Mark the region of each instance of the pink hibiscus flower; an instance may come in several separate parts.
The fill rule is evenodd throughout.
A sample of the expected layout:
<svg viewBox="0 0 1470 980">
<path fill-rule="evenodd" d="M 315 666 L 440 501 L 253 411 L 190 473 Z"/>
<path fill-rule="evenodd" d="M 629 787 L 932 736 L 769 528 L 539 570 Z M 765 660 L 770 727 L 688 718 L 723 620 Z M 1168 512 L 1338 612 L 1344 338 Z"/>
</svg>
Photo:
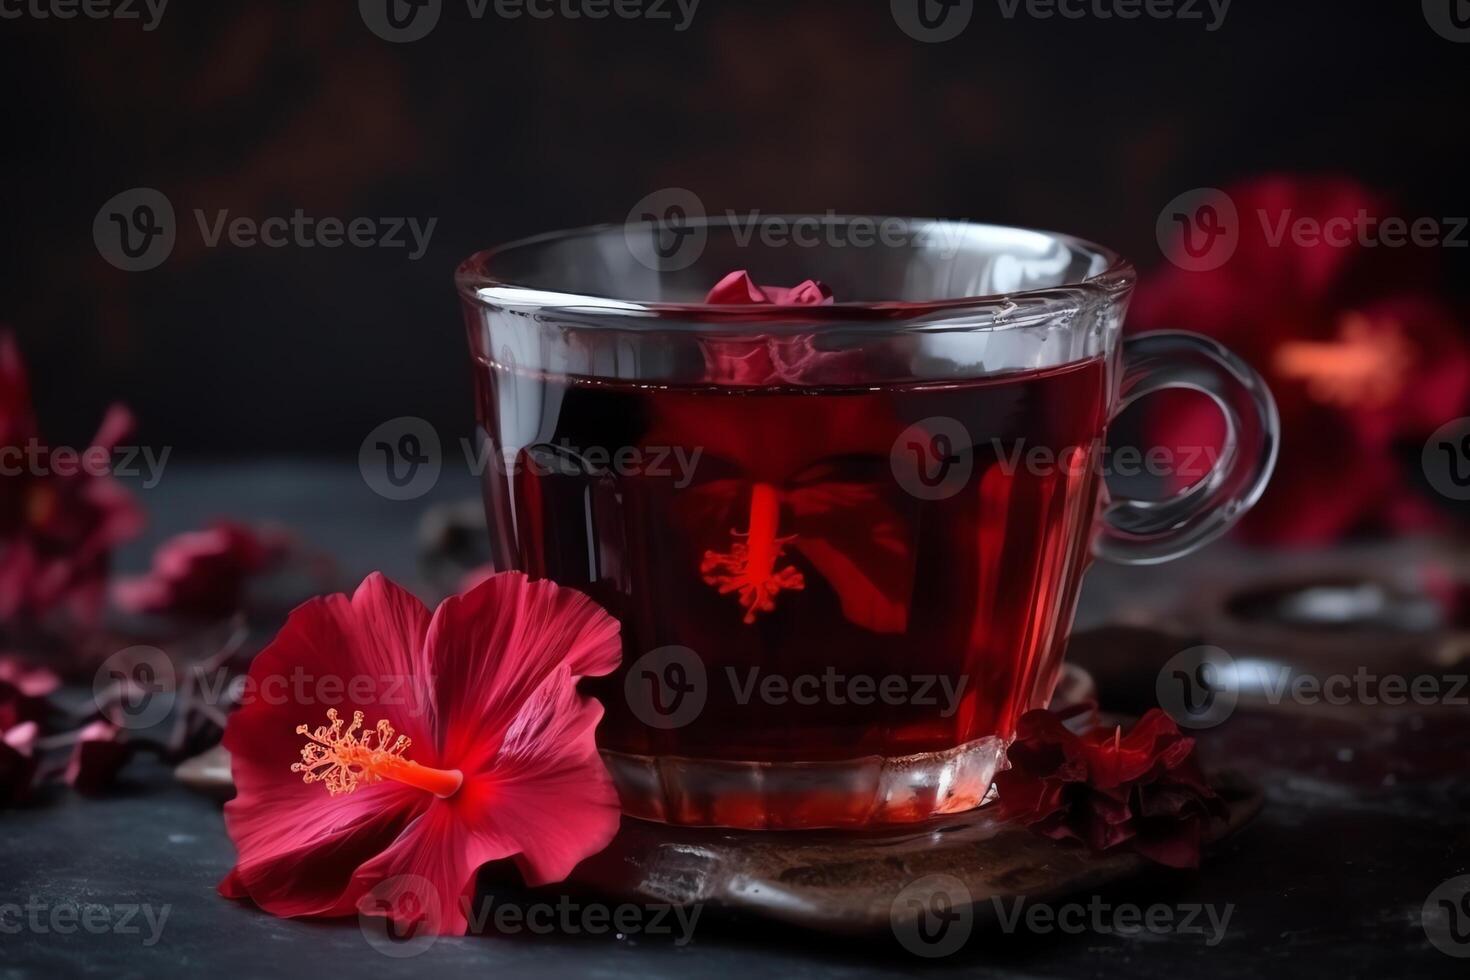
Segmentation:
<svg viewBox="0 0 1470 980">
<path fill-rule="evenodd" d="M 231 717 L 225 736 L 238 794 L 225 808 L 225 820 L 239 859 L 219 890 L 281 916 L 387 915 L 399 924 L 444 934 L 464 933 L 477 869 L 488 861 L 511 857 L 532 886 L 564 879 L 580 861 L 608 845 L 620 823 L 618 797 L 593 740 L 602 705 L 577 693 L 577 679 L 612 672 L 621 658 L 618 623 L 582 594 L 505 572 L 429 611 L 417 598 L 375 573 L 352 595 L 318 598 L 299 607 L 249 670 L 255 696 Z M 267 696 L 278 680 L 302 671 L 322 681 L 307 699 Z M 430 916 L 409 881 L 430 883 L 440 915 Z"/>
</svg>

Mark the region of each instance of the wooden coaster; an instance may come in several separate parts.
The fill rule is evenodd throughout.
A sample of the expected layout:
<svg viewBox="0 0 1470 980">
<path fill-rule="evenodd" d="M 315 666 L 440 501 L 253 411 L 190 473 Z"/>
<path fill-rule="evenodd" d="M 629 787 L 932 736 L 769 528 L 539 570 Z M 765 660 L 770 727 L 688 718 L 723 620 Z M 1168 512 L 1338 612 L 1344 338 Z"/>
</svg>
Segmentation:
<svg viewBox="0 0 1470 980">
<path fill-rule="evenodd" d="M 808 929 L 837 934 L 883 933 L 898 927 L 894 916 L 914 915 L 923 906 L 900 901 L 906 890 L 931 874 L 961 882 L 978 926 L 994 919 L 996 908 L 1021 897 L 1036 901 L 1073 894 L 1138 873 L 1148 862 L 1129 851 L 1095 855 L 1083 846 L 1055 841 L 996 819 L 993 806 L 909 828 L 872 832 L 758 832 L 674 827 L 627 818 L 612 845 L 577 868 L 571 881 L 610 897 L 635 903 L 702 904 L 718 910 L 748 912 Z M 1229 807 L 1229 818 L 1212 828 L 1212 843 L 1237 832 L 1261 809 L 1263 792 L 1239 773 L 1223 772 L 1211 779 Z"/>
</svg>

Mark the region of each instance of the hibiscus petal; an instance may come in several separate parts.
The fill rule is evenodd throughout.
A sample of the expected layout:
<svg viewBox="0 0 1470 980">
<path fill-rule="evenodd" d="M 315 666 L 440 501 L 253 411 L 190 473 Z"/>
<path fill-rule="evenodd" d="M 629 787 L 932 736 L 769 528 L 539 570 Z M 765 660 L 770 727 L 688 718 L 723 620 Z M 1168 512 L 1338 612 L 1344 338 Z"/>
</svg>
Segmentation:
<svg viewBox="0 0 1470 980">
<path fill-rule="evenodd" d="M 620 624 L 586 596 L 548 581 L 532 581 L 520 573 L 499 574 L 464 594 L 446 599 L 434 614 L 425 643 L 428 675 L 432 676 L 436 694 L 436 732 L 443 755 L 468 772 L 495 755 L 521 709 L 551 673 L 564 665 L 571 678 L 606 675 L 616 668 L 621 658 Z"/>
<path fill-rule="evenodd" d="M 494 798 L 484 817 L 497 836 L 518 843 L 517 864 L 528 884 L 534 885 L 563 880 L 583 859 L 603 849 L 615 836 L 621 819 L 617 791 L 597 750 L 594 731 L 603 714 L 600 703 L 579 695 L 565 667 L 548 678 L 511 726 L 493 771 Z"/>
<path fill-rule="evenodd" d="M 509 842 L 469 829 L 458 816 L 454 802 L 439 801 L 397 837 L 393 844 L 361 866 L 354 877 L 351 891 L 358 896 L 356 909 L 360 914 L 386 916 L 402 927 L 417 925 L 430 935 L 463 935 L 466 931 L 477 871 L 483 864 L 508 856 L 514 848 Z M 371 891 L 371 903 L 362 900 Z"/>
<path fill-rule="evenodd" d="M 319 785 L 310 787 L 325 804 L 315 820 L 303 820 L 300 801 L 230 810 L 239 798 L 226 805 L 226 823 L 242 859 L 217 888 L 227 898 L 248 898 L 267 912 L 284 917 L 350 915 L 367 887 L 353 879 L 358 869 L 398 841 L 413 817 L 407 806 L 389 806 L 379 795 L 363 790 L 326 802 L 327 794 Z"/>
</svg>

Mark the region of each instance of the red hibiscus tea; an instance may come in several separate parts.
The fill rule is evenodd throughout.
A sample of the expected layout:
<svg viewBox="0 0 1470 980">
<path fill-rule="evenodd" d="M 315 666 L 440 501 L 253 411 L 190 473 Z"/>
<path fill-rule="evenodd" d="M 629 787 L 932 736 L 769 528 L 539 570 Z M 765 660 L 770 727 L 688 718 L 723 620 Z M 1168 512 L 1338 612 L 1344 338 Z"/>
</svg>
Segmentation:
<svg viewBox="0 0 1470 980">
<path fill-rule="evenodd" d="M 486 450 L 485 493 L 496 564 L 586 592 L 622 623 L 623 663 L 616 674 L 588 685 L 606 709 L 596 737 L 629 814 L 677 823 L 755 828 L 854 827 L 910 822 L 981 805 L 1022 713 L 1047 703 L 1058 674 L 1083 574 L 1093 554 L 1124 563 L 1162 561 L 1194 549 L 1226 530 L 1262 492 L 1276 456 L 1276 422 L 1270 397 L 1252 371 L 1210 340 L 1174 333 L 1120 340 L 1134 272 L 1116 253 L 1072 238 L 993 226 L 826 216 L 811 247 L 785 248 L 718 219 L 664 228 L 657 220 L 546 236 L 472 257 L 459 271 Z M 1180 497 L 1162 503 L 1114 498 L 1100 515 L 1102 437 L 1119 406 L 1171 386 L 1206 393 L 1224 413 L 1230 438 L 1214 471 Z M 887 224 L 881 245 L 856 245 L 858 222 Z"/>
<path fill-rule="evenodd" d="M 625 757 L 694 759 L 723 763 L 838 763 L 855 758 L 929 756 L 1011 732 L 1019 714 L 1044 703 L 1056 675 L 1087 549 L 1096 498 L 1094 458 L 1107 414 L 1107 370 L 1100 358 L 1059 368 L 959 383 L 817 388 L 642 385 L 516 373 L 481 362 L 481 417 L 502 466 L 486 475 L 487 503 L 507 550 L 501 563 L 586 591 L 623 623 L 625 671 L 595 689 L 607 709 L 598 744 Z M 681 822 L 795 823 L 803 814 L 740 814 L 741 806 L 778 804 L 689 791 L 679 796 Z M 507 447 L 497 436 L 497 405 L 541 405 L 543 418 L 519 421 L 547 435 L 534 447 Z M 860 802 L 829 800 L 829 821 L 855 817 Z"/>
</svg>

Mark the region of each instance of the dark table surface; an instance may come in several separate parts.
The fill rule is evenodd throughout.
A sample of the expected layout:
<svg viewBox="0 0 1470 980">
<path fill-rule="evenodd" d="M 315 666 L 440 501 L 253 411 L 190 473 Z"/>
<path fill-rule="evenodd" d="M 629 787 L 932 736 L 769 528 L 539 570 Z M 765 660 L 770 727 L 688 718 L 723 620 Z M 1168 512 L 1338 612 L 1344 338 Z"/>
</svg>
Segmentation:
<svg viewBox="0 0 1470 980">
<path fill-rule="evenodd" d="M 1071 899 L 1083 906 L 1209 905 L 1231 916 L 1222 938 L 1182 932 L 1121 934 L 1088 926 L 1078 934 L 977 931 L 958 954 L 931 962 L 911 956 L 888 937 L 854 941 L 809 935 L 750 916 L 703 915 L 686 944 L 669 937 L 600 935 L 482 936 L 436 940 L 418 956 L 386 957 L 367 941 L 357 922 L 282 921 L 216 895 L 214 887 L 234 858 L 216 803 L 175 783 L 167 767 L 144 759 L 134 764 L 117 793 L 89 801 L 63 791 L 34 806 L 0 814 L 0 904 L 33 908 L 28 921 L 0 915 L 0 977 L 205 975 L 262 977 L 495 976 L 706 976 L 859 977 L 943 971 L 998 977 L 1465 977 L 1470 959 L 1453 958 L 1430 943 L 1422 918 L 1426 901 L 1443 882 L 1470 873 L 1470 730 L 1465 709 L 1364 716 L 1357 712 L 1240 712 L 1200 740 L 1207 757 L 1250 773 L 1266 787 L 1267 805 L 1254 823 L 1217 850 L 1200 873 L 1157 871 Z M 220 515 L 285 522 L 337 559 L 349 581 L 377 567 L 406 583 L 416 578 L 415 526 L 427 504 L 475 495 L 469 477 L 448 474 L 428 497 L 402 504 L 373 495 L 352 466 L 261 463 L 252 465 L 173 467 L 157 488 L 142 493 L 153 520 L 147 537 L 123 554 L 124 568 L 141 566 L 153 541 Z M 1220 548 L 1164 569 L 1093 569 L 1078 620 L 1083 627 L 1141 618 L 1225 577 L 1291 561 Z"/>
</svg>

